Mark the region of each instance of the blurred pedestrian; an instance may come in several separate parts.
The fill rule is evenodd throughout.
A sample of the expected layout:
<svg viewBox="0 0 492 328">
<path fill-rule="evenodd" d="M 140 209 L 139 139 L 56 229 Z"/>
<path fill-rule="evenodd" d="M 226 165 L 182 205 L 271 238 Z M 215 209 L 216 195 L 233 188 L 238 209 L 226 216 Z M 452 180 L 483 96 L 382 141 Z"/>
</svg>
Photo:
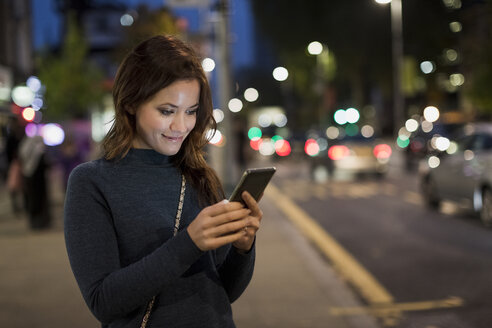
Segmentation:
<svg viewBox="0 0 492 328">
<path fill-rule="evenodd" d="M 248 208 L 237 202 L 222 201 L 224 193 L 218 177 L 204 160 L 203 147 L 208 143 L 205 133 L 216 125 L 212 115 L 212 104 L 210 87 L 199 60 L 192 48 L 176 38 L 168 36 L 156 36 L 142 42 L 125 57 L 116 75 L 113 91 L 113 98 L 116 111 L 114 124 L 102 143 L 104 158 L 79 165 L 70 174 L 65 203 L 65 238 L 71 266 L 84 298 L 93 313 L 105 327 L 144 327 L 148 324 L 153 327 L 235 327 L 230 304 L 243 293 L 252 276 L 255 256 L 254 240 L 263 214 L 254 199 L 246 192 L 242 195 Z"/>
<path fill-rule="evenodd" d="M 46 148 L 42 137 L 38 136 L 30 137 L 26 136 L 22 140 L 19 146 L 19 156 L 23 177 L 26 200 L 27 210 L 30 226 L 33 230 L 49 228 L 51 221 L 50 214 L 48 188 L 48 182 L 46 178 L 47 167 L 46 156 Z"/>
<path fill-rule="evenodd" d="M 7 162 L 7 190 L 8 190 L 11 202 L 12 210 L 15 214 L 19 214 L 24 206 L 24 198 L 22 174 L 19 157 L 19 145 L 24 135 L 24 129 L 17 117 L 10 117 L 8 123 L 6 133 L 6 142 L 5 146 Z"/>
<path fill-rule="evenodd" d="M 60 146 L 60 154 L 59 163 L 61 167 L 63 176 L 63 187 L 66 192 L 69 176 L 72 170 L 78 165 L 83 162 L 83 157 L 76 144 L 72 136 L 67 136 L 64 141 Z"/>
</svg>

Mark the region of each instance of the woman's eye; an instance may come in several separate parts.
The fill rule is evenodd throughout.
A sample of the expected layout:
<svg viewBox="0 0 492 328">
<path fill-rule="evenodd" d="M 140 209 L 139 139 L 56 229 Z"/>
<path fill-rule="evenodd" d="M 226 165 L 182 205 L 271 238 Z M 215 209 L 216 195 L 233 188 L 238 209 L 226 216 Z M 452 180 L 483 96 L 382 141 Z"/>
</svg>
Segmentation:
<svg viewBox="0 0 492 328">
<path fill-rule="evenodd" d="M 166 116 L 173 114 L 173 111 L 172 110 L 160 109 L 159 110 L 161 113 L 162 114 Z"/>
<path fill-rule="evenodd" d="M 187 111 L 188 115 L 196 115 L 198 110 L 199 109 L 191 109 L 193 110 L 189 110 Z"/>
</svg>

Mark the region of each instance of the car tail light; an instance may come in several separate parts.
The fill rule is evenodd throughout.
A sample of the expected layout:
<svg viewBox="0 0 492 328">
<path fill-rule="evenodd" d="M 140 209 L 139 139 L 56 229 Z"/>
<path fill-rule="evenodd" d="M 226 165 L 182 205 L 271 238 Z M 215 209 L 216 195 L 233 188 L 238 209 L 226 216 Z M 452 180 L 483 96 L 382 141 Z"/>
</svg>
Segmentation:
<svg viewBox="0 0 492 328">
<path fill-rule="evenodd" d="M 391 148 L 389 145 L 385 144 L 379 144 L 374 147 L 373 152 L 374 156 L 379 159 L 386 159 L 390 157 L 392 152 Z"/>
<path fill-rule="evenodd" d="M 304 149 L 306 154 L 312 157 L 316 156 L 319 154 L 320 148 L 316 140 L 312 139 L 308 139 L 305 143 L 305 147 Z"/>
<path fill-rule="evenodd" d="M 335 145 L 331 147 L 330 147 L 328 151 L 328 155 L 330 159 L 335 160 L 339 160 L 349 155 L 350 151 L 349 150 L 346 146 L 342 145 Z"/>
</svg>

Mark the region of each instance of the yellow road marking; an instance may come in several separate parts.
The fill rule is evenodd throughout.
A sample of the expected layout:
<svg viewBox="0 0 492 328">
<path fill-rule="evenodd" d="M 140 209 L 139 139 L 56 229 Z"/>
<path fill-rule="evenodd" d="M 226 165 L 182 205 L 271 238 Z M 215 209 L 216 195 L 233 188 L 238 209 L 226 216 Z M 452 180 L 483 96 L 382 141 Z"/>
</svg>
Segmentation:
<svg viewBox="0 0 492 328">
<path fill-rule="evenodd" d="M 332 261 L 334 265 L 349 282 L 358 289 L 365 298 L 372 304 L 378 304 L 393 303 L 393 298 L 389 293 L 363 266 L 358 263 L 352 255 L 348 252 L 313 219 L 299 207 L 282 194 L 275 186 L 271 185 L 266 189 L 266 195 L 275 201 L 278 206 L 297 227 Z"/>
<path fill-rule="evenodd" d="M 400 303 L 394 303 L 394 298 L 364 267 L 312 218 L 303 210 L 294 203 L 277 188 L 271 183 L 265 193 L 268 198 L 275 201 L 278 208 L 283 211 L 287 217 L 307 238 L 311 240 L 326 257 L 330 259 L 333 265 L 348 282 L 358 290 L 370 306 L 366 307 L 340 308 L 334 307 L 330 309 L 333 315 L 351 315 L 370 314 L 378 317 L 382 319 L 385 326 L 393 326 L 397 324 L 401 316 L 403 311 L 416 311 L 443 308 L 461 307 L 464 303 L 463 299 L 456 297 L 452 297 L 443 300 Z"/>
<path fill-rule="evenodd" d="M 330 309 L 331 314 L 338 316 L 347 315 L 353 315 L 370 314 L 381 317 L 391 312 L 412 311 L 418 311 L 434 309 L 450 308 L 463 306 L 464 302 L 463 299 L 459 297 L 450 297 L 450 298 L 442 300 L 416 302 L 398 303 L 383 305 L 379 306 L 359 307 L 341 308 L 343 307 L 334 307 Z"/>
</svg>

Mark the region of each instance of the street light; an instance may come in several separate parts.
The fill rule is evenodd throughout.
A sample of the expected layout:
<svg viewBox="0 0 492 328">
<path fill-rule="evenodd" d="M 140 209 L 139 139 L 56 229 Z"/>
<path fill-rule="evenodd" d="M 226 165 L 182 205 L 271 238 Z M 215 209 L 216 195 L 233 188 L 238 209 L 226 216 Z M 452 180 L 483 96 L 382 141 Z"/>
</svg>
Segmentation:
<svg viewBox="0 0 492 328">
<path fill-rule="evenodd" d="M 403 122 L 404 114 L 404 98 L 401 89 L 401 83 L 403 60 L 403 46 L 402 23 L 402 5 L 401 0 L 374 0 L 380 4 L 385 4 L 390 3 L 391 15 L 392 43 L 393 80 L 394 116 L 394 131 L 395 135 L 398 135 L 398 131 Z"/>
</svg>

